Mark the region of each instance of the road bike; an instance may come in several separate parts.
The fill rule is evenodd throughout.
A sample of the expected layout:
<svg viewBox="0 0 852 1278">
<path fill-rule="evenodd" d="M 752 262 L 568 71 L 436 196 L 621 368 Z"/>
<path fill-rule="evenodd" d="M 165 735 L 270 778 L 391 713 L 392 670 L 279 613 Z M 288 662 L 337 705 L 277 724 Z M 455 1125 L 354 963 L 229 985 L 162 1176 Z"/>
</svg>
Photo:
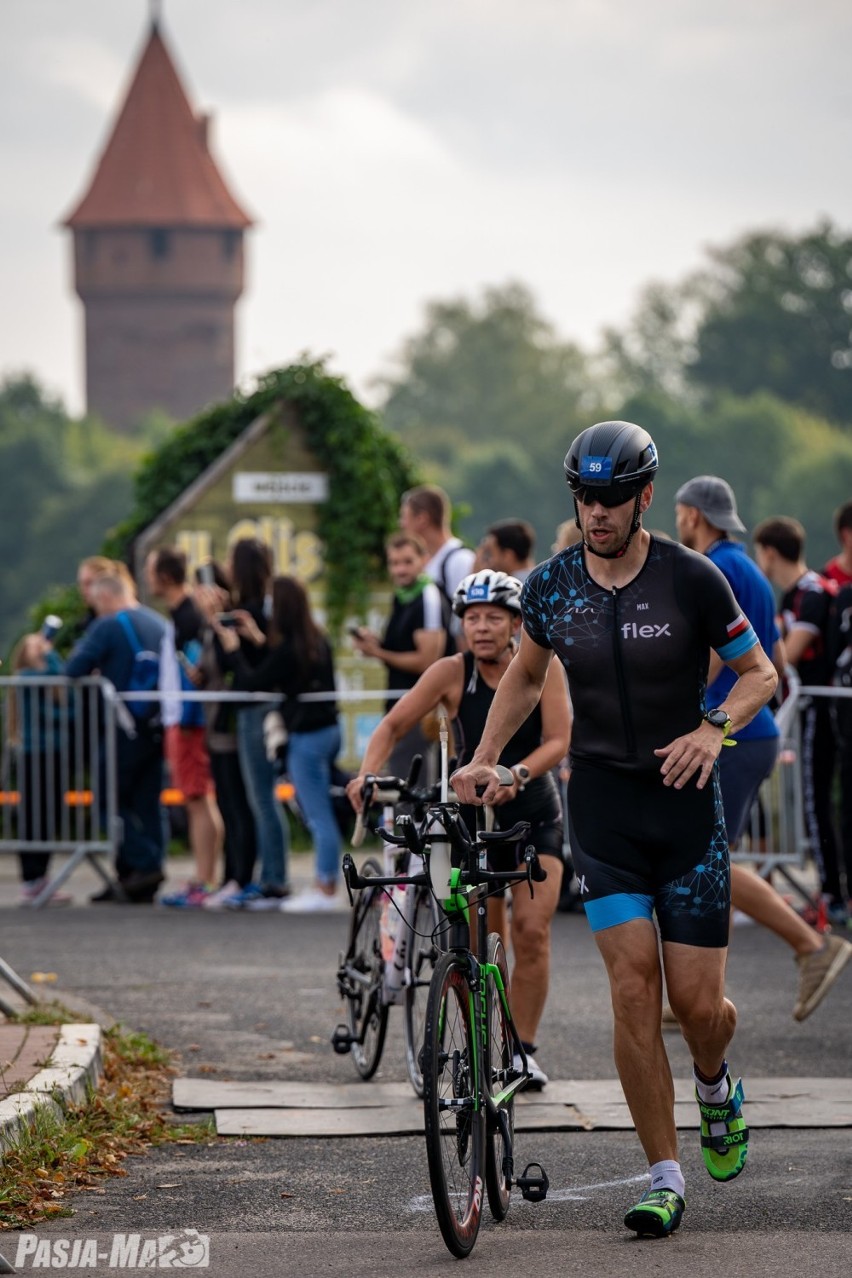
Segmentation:
<svg viewBox="0 0 852 1278">
<path fill-rule="evenodd" d="M 362 888 L 351 915 L 347 950 L 341 955 L 337 975 L 338 993 L 346 1000 L 347 1024 L 336 1026 L 331 1039 L 335 1052 L 351 1055 L 358 1073 L 367 1081 L 376 1073 L 383 1053 L 390 1007 L 401 1004 L 404 1012 L 405 1057 L 408 1075 L 417 1097 L 423 1097 L 421 1054 L 426 1001 L 434 965 L 441 947 L 442 919 L 425 874 L 422 857 L 414 855 L 403 841 L 395 847 L 385 839 L 383 865 L 371 857 L 361 867 Z M 416 756 L 408 778 L 366 776 L 362 790 L 364 814 L 376 807 L 382 808 L 381 826 L 371 827 L 360 815 L 352 841 L 357 846 L 367 828 L 391 833 L 400 806 L 409 808 L 408 818 L 419 826 L 438 793 L 437 787 L 416 788 L 421 757 Z"/>
<path fill-rule="evenodd" d="M 515 1184 L 528 1201 L 545 1199 L 549 1181 L 540 1163 L 530 1163 L 520 1177 L 514 1175 L 514 1100 L 530 1079 L 526 1054 L 512 1018 L 508 994 L 508 970 L 503 943 L 497 934 L 487 934 L 487 897 L 508 883 L 526 881 L 530 891 L 547 876 L 533 848 L 525 849 L 523 870 L 492 872 L 487 869 L 487 849 L 499 843 L 516 843 L 528 833 L 529 823 L 520 822 L 507 831 L 478 829 L 472 838 L 443 776 L 441 801 L 431 806 L 420 823 L 402 816 L 397 822 L 400 833 L 381 832 L 382 839 L 406 850 L 424 864 L 424 870 L 401 880 L 418 886 L 427 881 L 445 919 L 446 947 L 436 960 L 427 999 L 421 1060 L 426 1144 L 432 1194 L 440 1230 L 448 1249 L 459 1258 L 469 1255 L 478 1235 L 485 1196 L 494 1219 L 505 1219 Z M 358 873 L 351 857 L 344 857 L 344 874 L 349 887 L 371 892 L 392 881 Z M 503 768 L 503 784 L 512 784 L 512 774 Z"/>
</svg>

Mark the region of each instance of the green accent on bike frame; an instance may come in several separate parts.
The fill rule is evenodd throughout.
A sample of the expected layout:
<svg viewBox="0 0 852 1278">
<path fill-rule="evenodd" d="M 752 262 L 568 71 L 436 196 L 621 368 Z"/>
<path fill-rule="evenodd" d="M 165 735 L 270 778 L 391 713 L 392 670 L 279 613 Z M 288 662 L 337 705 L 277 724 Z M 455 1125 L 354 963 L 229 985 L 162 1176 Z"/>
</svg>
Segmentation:
<svg viewBox="0 0 852 1278">
<path fill-rule="evenodd" d="M 452 868 L 450 876 L 450 885 L 452 892 L 450 896 L 440 903 L 447 914 L 460 914 L 464 916 L 465 920 L 469 920 L 469 912 L 466 891 L 460 887 L 461 868 Z"/>
<path fill-rule="evenodd" d="M 511 1022 L 511 1015 L 506 992 L 499 966 L 485 962 L 479 965 L 481 974 L 486 982 L 489 976 L 493 978 L 503 1006 L 508 1018 Z M 508 1102 L 521 1087 L 526 1079 L 522 1077 L 510 1083 L 506 1089 L 493 1095 L 491 1099 L 494 1104 L 498 1108 Z M 491 1034 L 486 1022 L 485 1034 Z"/>
</svg>

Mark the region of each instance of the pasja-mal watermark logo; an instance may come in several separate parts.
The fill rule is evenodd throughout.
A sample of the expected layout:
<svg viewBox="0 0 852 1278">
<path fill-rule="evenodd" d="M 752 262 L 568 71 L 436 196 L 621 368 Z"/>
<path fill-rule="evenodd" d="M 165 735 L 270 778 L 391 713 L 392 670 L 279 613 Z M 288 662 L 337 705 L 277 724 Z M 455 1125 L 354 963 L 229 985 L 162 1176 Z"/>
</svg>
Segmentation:
<svg viewBox="0 0 852 1278">
<path fill-rule="evenodd" d="M 40 1269 L 86 1270 L 181 1269 L 206 1269 L 210 1262 L 209 1236 L 189 1227 L 178 1233 L 149 1236 L 138 1233 L 117 1233 L 109 1237 L 62 1238 L 23 1234 L 19 1237 L 14 1265 L 17 1270 Z"/>
</svg>

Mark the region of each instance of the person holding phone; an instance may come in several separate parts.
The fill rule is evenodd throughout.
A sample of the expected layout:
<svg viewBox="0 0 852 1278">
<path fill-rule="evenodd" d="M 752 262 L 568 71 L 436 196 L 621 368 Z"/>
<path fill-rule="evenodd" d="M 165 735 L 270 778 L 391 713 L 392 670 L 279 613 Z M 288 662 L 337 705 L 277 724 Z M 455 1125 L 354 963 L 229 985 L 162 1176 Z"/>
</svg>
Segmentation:
<svg viewBox="0 0 852 1278">
<path fill-rule="evenodd" d="M 297 802 L 314 842 L 316 861 L 314 888 L 305 893 L 280 902 L 283 912 L 310 913 L 334 909 L 340 872 L 340 833 L 330 793 L 332 770 L 340 749 L 341 737 L 335 693 L 334 661 L 330 642 L 313 617 L 307 592 L 301 582 L 290 576 L 276 576 L 272 584 L 272 608 L 268 637 L 246 610 L 235 610 L 236 627 L 225 626 L 216 616 L 212 621 L 222 647 L 233 665 L 236 688 L 252 692 L 272 691 L 284 694 L 282 712 L 288 735 L 288 772 L 295 789 Z M 261 657 L 253 663 L 247 662 L 241 640 L 254 646 Z M 325 694 L 314 701 L 299 700 L 302 693 Z"/>
<path fill-rule="evenodd" d="M 401 693 L 411 689 L 426 669 L 454 648 L 448 646 L 450 619 L 450 607 L 446 597 L 424 572 L 428 554 L 425 544 L 414 533 L 400 532 L 389 537 L 386 543 L 387 571 L 394 588 L 393 605 L 382 638 L 365 627 L 353 626 L 350 631 L 356 650 L 362 655 L 382 662 L 386 666 L 388 691 L 397 694 L 388 698 L 385 709 L 391 710 Z M 414 755 L 419 754 L 428 760 L 433 753 L 433 743 L 426 737 L 419 722 L 396 743 L 386 766 L 392 775 L 407 776 Z"/>
<path fill-rule="evenodd" d="M 236 714 L 236 731 L 239 760 L 246 793 L 254 820 L 257 851 L 260 862 L 259 881 L 249 882 L 239 894 L 230 896 L 225 902 L 226 908 L 256 911 L 277 909 L 291 891 L 288 879 L 289 827 L 276 794 L 277 778 L 274 762 L 267 758 L 263 727 L 269 703 L 253 702 L 239 707 Z M 226 592 L 214 587 L 199 587 L 195 597 L 214 630 L 218 649 L 224 659 L 234 647 L 223 642 L 222 635 L 232 635 L 240 654 L 240 664 L 251 670 L 264 660 L 273 562 L 271 548 L 258 538 L 242 538 L 231 547 L 226 568 L 230 589 Z M 222 615 L 239 617 L 243 625 L 232 628 L 216 619 Z"/>
</svg>

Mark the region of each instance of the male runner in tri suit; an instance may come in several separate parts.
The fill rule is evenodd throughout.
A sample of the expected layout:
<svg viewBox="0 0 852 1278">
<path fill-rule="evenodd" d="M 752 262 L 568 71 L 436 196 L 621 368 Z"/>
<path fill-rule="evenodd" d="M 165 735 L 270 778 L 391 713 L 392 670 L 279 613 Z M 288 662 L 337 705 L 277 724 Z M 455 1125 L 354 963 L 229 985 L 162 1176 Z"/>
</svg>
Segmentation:
<svg viewBox="0 0 852 1278">
<path fill-rule="evenodd" d="M 532 1086 L 541 1089 L 549 1080 L 534 1058 L 535 1039 L 548 992 L 550 965 L 550 925 L 559 895 L 563 862 L 562 810 L 552 771 L 568 750 L 570 714 L 564 678 L 554 661 L 550 673 L 544 672 L 541 701 L 518 726 L 500 755 L 500 762 L 513 771 L 514 785 L 501 787 L 493 799 L 497 826 L 507 829 L 520 820 L 530 821 L 530 830 L 518 846 L 492 849 L 488 862 L 493 870 L 516 868 L 528 843 L 535 847 L 547 872 L 547 880 L 537 885 L 533 900 L 525 884 L 513 885 L 510 937 L 514 958 L 511 986 L 513 1016 L 527 1056 Z M 520 619 L 521 583 L 504 573 L 486 569 L 462 579 L 455 592 L 452 609 L 462 620 L 464 638 L 469 651 L 437 660 L 384 717 L 371 736 L 357 776 L 348 785 L 347 792 L 355 810 L 361 810 L 364 776 L 378 772 L 398 740 L 442 703 L 458 731 L 461 756 L 469 758 L 478 743 L 495 691 L 515 656 Z M 489 911 L 489 924 L 505 933 L 505 909 L 500 924 Z"/>
<path fill-rule="evenodd" d="M 728 848 L 715 762 L 731 731 L 748 722 L 776 688 L 777 676 L 721 573 L 707 558 L 645 532 L 641 518 L 651 503 L 658 456 L 649 433 L 630 422 L 604 422 L 580 433 L 563 463 L 583 540 L 535 568 L 523 589 L 521 650 L 501 683 L 474 759 L 451 779 L 462 802 L 490 802 L 498 787 L 494 765 L 505 743 L 534 706 L 555 651 L 566 670 L 574 713 L 568 795 L 570 844 L 586 913 L 608 972 L 613 1003 L 615 1064 L 650 1169 L 652 1185 L 624 1220 L 637 1233 L 663 1237 L 678 1228 L 684 1208 L 684 1181 L 678 1158 L 672 1075 L 660 1029 L 662 985 L 658 932 L 670 1001 L 693 1057 L 705 1165 L 715 1180 L 732 1180 L 745 1164 L 748 1134 L 742 1115 L 743 1085 L 731 1081 L 724 1056 L 736 1024 L 736 1008 L 723 996 L 730 896 Z M 739 677 L 718 710 L 704 710 L 709 649 L 713 648 Z M 487 786 L 479 801 L 475 786 Z"/>
</svg>

